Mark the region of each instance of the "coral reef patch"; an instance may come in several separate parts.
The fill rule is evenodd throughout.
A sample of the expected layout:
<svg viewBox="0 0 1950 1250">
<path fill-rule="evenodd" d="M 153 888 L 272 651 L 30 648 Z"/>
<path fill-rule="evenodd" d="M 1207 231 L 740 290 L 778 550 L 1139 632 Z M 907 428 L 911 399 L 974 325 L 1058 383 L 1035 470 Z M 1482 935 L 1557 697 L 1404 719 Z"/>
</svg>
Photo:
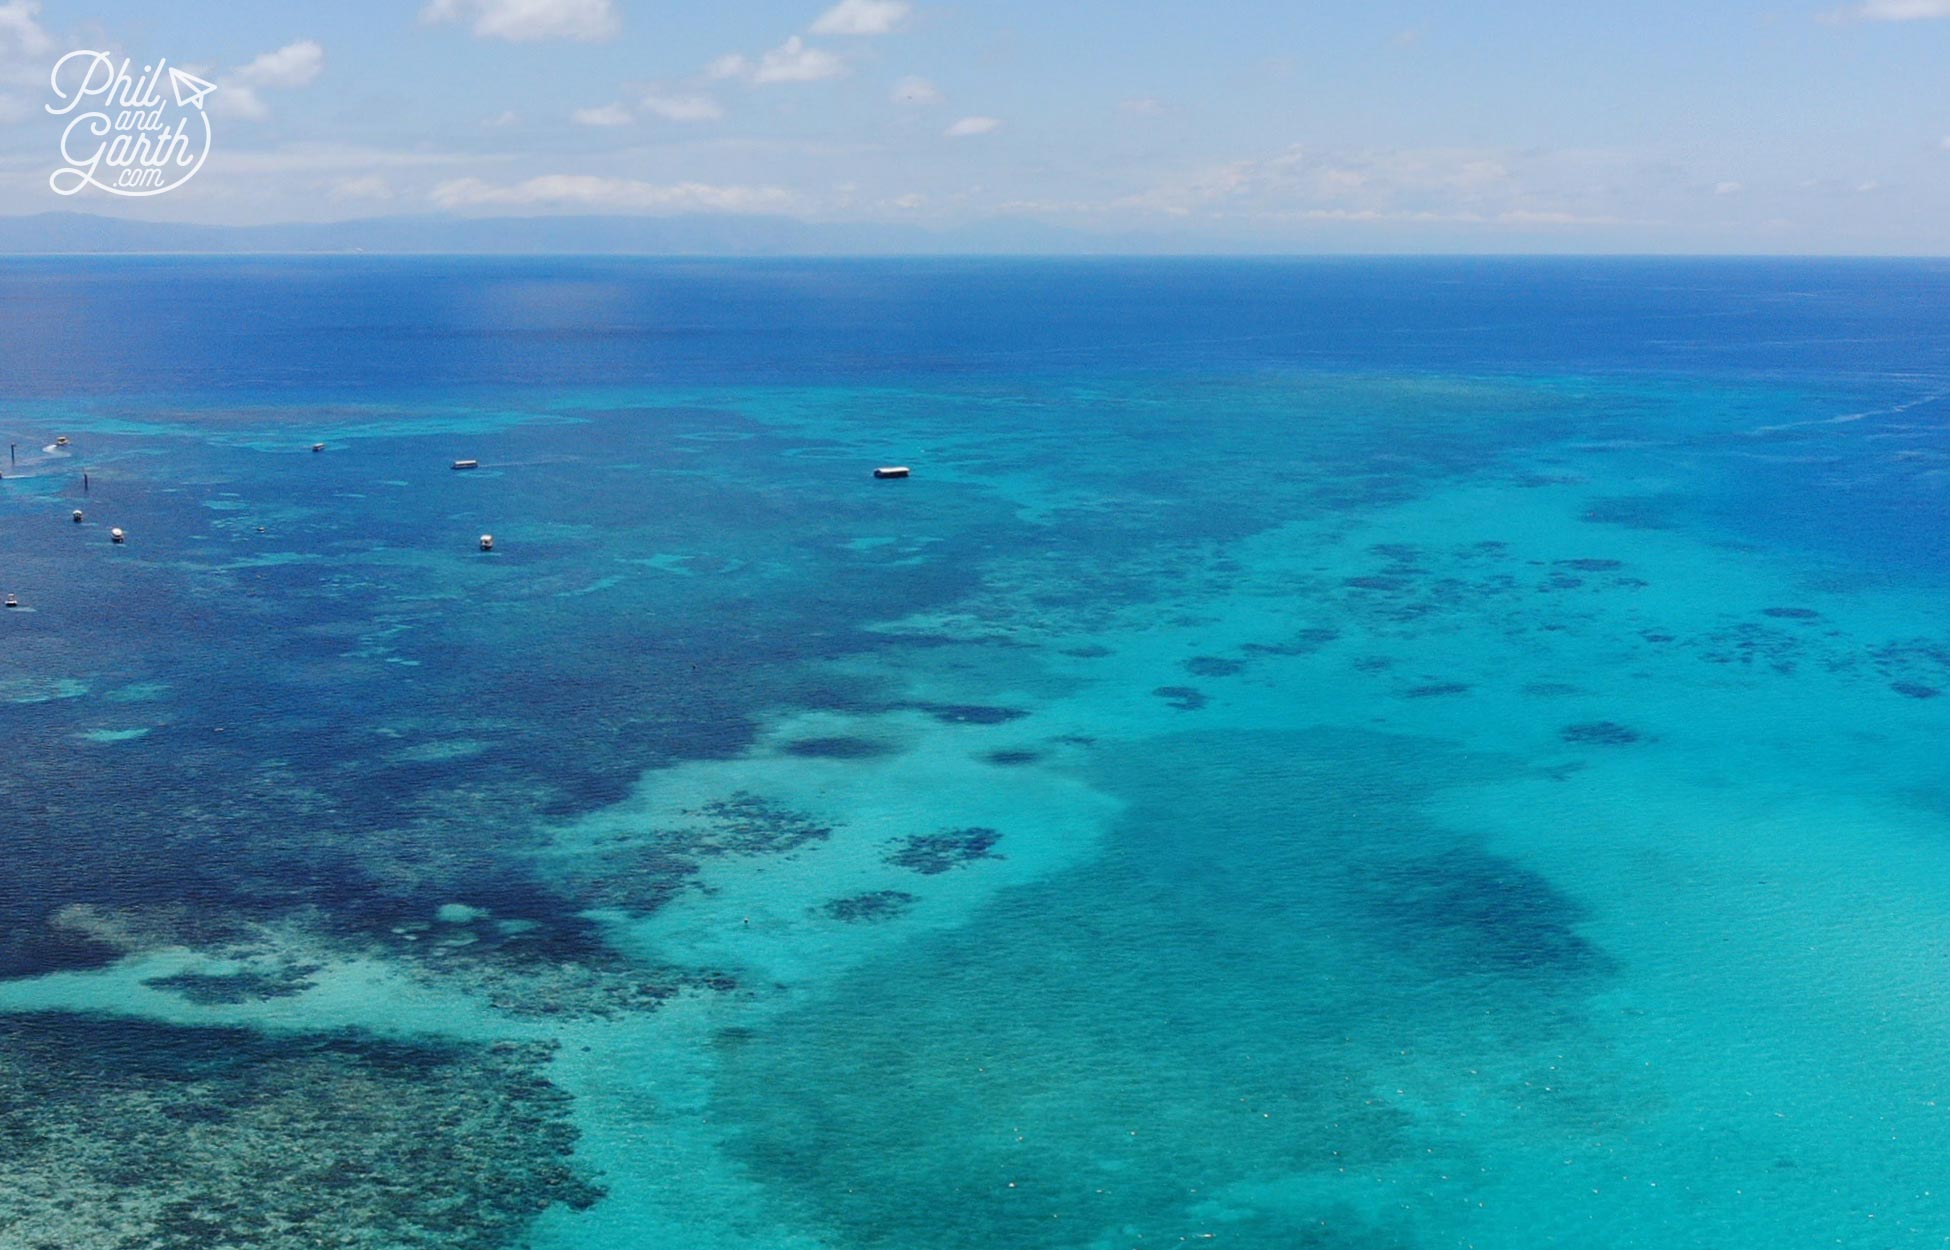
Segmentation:
<svg viewBox="0 0 1950 1250">
<path fill-rule="evenodd" d="M 1609 721 L 1575 723 L 1560 730 L 1560 738 L 1569 743 L 1587 745 L 1628 745 L 1641 741 L 1643 736 L 1640 732 L 1622 724 Z"/>
<path fill-rule="evenodd" d="M 920 707 L 936 720 L 948 724 L 977 725 L 998 725 L 1021 719 L 1030 713 L 1022 709 L 998 706 L 950 704 L 921 704 Z"/>
<path fill-rule="evenodd" d="M 993 850 L 1001 836 L 997 830 L 984 827 L 971 827 L 928 834 L 913 835 L 900 840 L 884 862 L 925 875 L 936 875 L 986 859 L 1003 858 Z"/>
<path fill-rule="evenodd" d="M 604 1193 L 570 1161 L 577 1134 L 568 1118 L 569 1097 L 545 1078 L 550 1047 L 536 1044 L 417 1044 L 352 1037 L 276 1038 L 240 1030 L 201 1030 L 90 1017 L 49 1015 L 0 1018 L 0 1157 L 6 1158 L 6 1184 L 0 1186 L 0 1244 L 12 1250 L 304 1250 L 501 1250 L 519 1245 L 533 1219 L 552 1205 L 586 1209 Z"/>
<path fill-rule="evenodd" d="M 802 813 L 750 792 L 739 791 L 684 812 L 685 824 L 614 835 L 558 867 L 560 891 L 584 904 L 640 914 L 652 913 L 683 893 L 697 888 L 703 861 L 718 857 L 786 856 L 832 837 L 832 828 Z"/>
<path fill-rule="evenodd" d="M 793 740 L 785 745 L 786 753 L 797 757 L 841 760 L 875 758 L 893 753 L 894 748 L 884 743 L 860 737 L 844 735 Z"/>
<path fill-rule="evenodd" d="M 833 900 L 817 909 L 819 913 L 831 919 L 848 923 L 877 922 L 894 919 L 908 912 L 920 900 L 914 894 L 893 890 L 881 890 Z"/>
<path fill-rule="evenodd" d="M 286 963 L 270 969 L 248 968 L 226 973 L 185 972 L 149 979 L 143 983 L 149 987 L 174 992 L 190 1002 L 207 1005 L 240 1003 L 298 996 L 313 987 L 312 975 L 320 970 L 321 965 Z"/>
</svg>

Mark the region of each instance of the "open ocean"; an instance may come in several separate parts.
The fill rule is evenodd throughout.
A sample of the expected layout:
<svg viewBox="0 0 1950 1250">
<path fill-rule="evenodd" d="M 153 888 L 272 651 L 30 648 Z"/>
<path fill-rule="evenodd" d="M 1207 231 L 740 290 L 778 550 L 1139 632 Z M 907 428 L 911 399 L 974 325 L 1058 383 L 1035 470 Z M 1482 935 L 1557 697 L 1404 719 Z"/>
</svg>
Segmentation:
<svg viewBox="0 0 1950 1250">
<path fill-rule="evenodd" d="M 0 1248 L 7 1250 L 1145 1250 L 1393 1250 L 1911 1248 L 1950 1241 L 1950 263 L 1679 260 L 819 261 L 160 258 L 0 261 L 0 588 L 21 604 L 0 614 Z"/>
</svg>

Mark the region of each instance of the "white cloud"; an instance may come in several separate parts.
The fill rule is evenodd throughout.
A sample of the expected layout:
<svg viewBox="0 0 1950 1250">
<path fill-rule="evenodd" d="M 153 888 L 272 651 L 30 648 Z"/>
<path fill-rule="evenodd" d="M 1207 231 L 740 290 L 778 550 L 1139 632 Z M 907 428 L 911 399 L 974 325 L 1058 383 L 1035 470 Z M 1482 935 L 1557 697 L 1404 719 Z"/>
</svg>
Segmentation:
<svg viewBox="0 0 1950 1250">
<path fill-rule="evenodd" d="M 321 175 L 340 172 L 346 177 L 358 177 L 386 169 L 427 170 L 445 166 L 478 167 L 484 159 L 505 159 L 496 157 L 485 158 L 477 151 L 448 151 L 419 148 L 370 147 L 341 144 L 295 143 L 269 148 L 246 149 L 233 147 L 226 152 L 225 169 L 260 174 Z"/>
<path fill-rule="evenodd" d="M 333 187 L 331 195 L 334 200 L 392 200 L 395 194 L 387 180 L 377 174 L 343 179 Z"/>
<path fill-rule="evenodd" d="M 765 53 L 755 62 L 742 54 L 734 53 L 719 58 L 707 67 L 707 76 L 716 79 L 739 79 L 760 85 L 812 82 L 841 76 L 847 72 L 847 66 L 839 57 L 825 50 L 808 46 L 801 37 L 795 35 L 778 47 Z"/>
<path fill-rule="evenodd" d="M 53 40 L 38 23 L 37 16 L 41 9 L 40 0 L 8 0 L 0 5 L 0 54 L 38 57 L 52 51 Z"/>
<path fill-rule="evenodd" d="M 1946 135 L 1940 142 L 1941 149 L 1950 153 L 1950 135 Z"/>
<path fill-rule="evenodd" d="M 955 122 L 944 132 L 946 136 L 959 138 L 990 134 L 1000 129 L 1002 123 L 999 119 L 983 116 L 973 116 L 963 118 Z"/>
<path fill-rule="evenodd" d="M 594 127 L 613 127 L 629 125 L 634 119 L 631 113 L 620 104 L 613 103 L 603 106 L 576 110 L 572 115 L 572 119 L 576 124 Z"/>
<path fill-rule="evenodd" d="M 1642 224 L 1629 222 L 1625 219 L 1610 215 L 1587 215 L 1564 211 L 1509 210 L 1486 219 L 1500 224 L 1558 226 Z M 1451 219 L 1465 221 L 1479 220 L 1474 215 L 1464 214 Z"/>
<path fill-rule="evenodd" d="M 429 0 L 420 17 L 427 24 L 471 20 L 474 35 L 522 43 L 550 39 L 601 41 L 616 35 L 621 25 L 612 0 Z"/>
<path fill-rule="evenodd" d="M 927 202 L 926 196 L 916 193 L 909 193 L 898 197 L 891 201 L 891 205 L 896 208 L 910 211 L 924 207 Z"/>
<path fill-rule="evenodd" d="M 811 33 L 825 35 L 879 36 L 893 32 L 911 12 L 911 5 L 905 0 L 841 0 L 838 4 L 821 15 L 810 28 Z"/>
<path fill-rule="evenodd" d="M 704 212 L 739 214 L 781 213 L 794 207 L 794 197 L 783 189 L 698 183 L 656 184 L 638 180 L 588 175 L 549 175 L 511 184 L 494 184 L 472 177 L 442 183 L 432 191 L 432 200 L 443 209 L 460 209 L 480 207 L 597 209 L 652 214 Z"/>
<path fill-rule="evenodd" d="M 225 85 L 224 89 L 208 97 L 208 106 L 211 113 L 220 116 L 250 120 L 261 120 L 269 117 L 269 109 L 253 88 L 241 85 Z"/>
<path fill-rule="evenodd" d="M 669 96 L 650 93 L 640 101 L 644 110 L 667 121 L 689 123 L 714 121 L 723 117 L 723 109 L 715 100 L 703 95 Z"/>
<path fill-rule="evenodd" d="M 907 76 L 898 81 L 892 91 L 891 98 L 896 103 L 912 105 L 930 105 L 940 102 L 943 98 L 942 93 L 933 83 L 924 78 L 916 76 Z"/>
<path fill-rule="evenodd" d="M 504 128 L 518 125 L 520 121 L 520 116 L 516 111 L 509 109 L 483 120 L 482 125 L 488 128 Z"/>
<path fill-rule="evenodd" d="M 1830 15 L 1829 20 L 1908 21 L 1950 18 L 1950 0 L 1866 0 L 1866 2 Z"/>
<path fill-rule="evenodd" d="M 1161 114 L 1164 110 L 1162 103 L 1155 98 L 1149 97 L 1130 98 L 1121 102 L 1119 107 L 1125 112 L 1140 116 L 1155 116 Z"/>
<path fill-rule="evenodd" d="M 1258 215 L 1262 221 L 1343 224 L 1459 224 L 1483 226 L 1534 227 L 1605 226 L 1653 224 L 1609 215 L 1590 215 L 1558 210 L 1509 210 L 1492 214 L 1466 210 L 1346 208 L 1311 208 L 1273 211 Z M 1106 204 L 1088 202 L 1016 201 L 998 205 L 998 211 L 1013 213 L 1098 215 L 1104 211 Z"/>
<path fill-rule="evenodd" d="M 1294 147 L 1264 157 L 1193 168 L 1149 188 L 1098 207 L 1097 211 L 1137 210 L 1177 218 L 1273 222 L 1442 222 L 1538 227 L 1627 223 L 1619 209 L 1617 187 L 1645 181 L 1645 170 L 1626 154 L 1598 150 L 1390 149 L 1313 150 Z M 1683 194 L 1700 195 L 1699 183 L 1686 183 Z M 1647 224 L 1634 212 L 1631 224 Z"/>
<path fill-rule="evenodd" d="M 318 78 L 324 67 L 324 49 L 315 40 L 301 40 L 261 55 L 248 64 L 232 71 L 231 80 L 244 86 L 288 89 L 306 86 Z"/>
<path fill-rule="evenodd" d="M 248 120 L 262 120 L 271 114 L 260 92 L 264 90 L 288 90 L 308 86 L 322 74 L 325 61 L 324 49 L 316 41 L 307 39 L 294 42 L 260 56 L 222 76 L 222 89 L 210 97 L 210 110 L 220 115 Z"/>
<path fill-rule="evenodd" d="M 0 94 L 0 124 L 8 124 L 27 119 L 32 113 L 32 109 L 28 102 L 12 95 Z"/>
<path fill-rule="evenodd" d="M 1223 201 L 1243 192 L 1251 183 L 1255 167 L 1249 162 L 1236 162 L 1178 178 L 1122 200 L 1118 206 L 1159 212 L 1174 216 L 1188 216 L 1195 208 Z"/>
<path fill-rule="evenodd" d="M 1717 183 L 1714 189 L 1715 196 L 1730 196 L 1738 194 L 1744 189 L 1743 184 L 1737 181 L 1728 180 Z"/>
</svg>

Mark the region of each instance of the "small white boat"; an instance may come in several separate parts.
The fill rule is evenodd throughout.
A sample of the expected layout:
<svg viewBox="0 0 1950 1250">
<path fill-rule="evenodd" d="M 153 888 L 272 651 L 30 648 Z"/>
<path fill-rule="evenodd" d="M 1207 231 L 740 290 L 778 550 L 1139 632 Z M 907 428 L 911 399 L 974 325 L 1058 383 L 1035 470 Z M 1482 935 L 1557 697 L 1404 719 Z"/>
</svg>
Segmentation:
<svg viewBox="0 0 1950 1250">
<path fill-rule="evenodd" d="M 873 476 L 877 479 L 889 479 L 906 478 L 910 476 L 911 470 L 906 466 L 885 466 L 874 469 Z"/>
<path fill-rule="evenodd" d="M 111 528 L 110 534 L 111 542 L 115 544 L 121 544 L 125 542 L 125 533 L 120 527 Z"/>
<path fill-rule="evenodd" d="M 325 444 L 321 442 L 322 443 L 314 443 L 311 447 L 311 451 L 314 453 L 319 453 L 325 450 Z"/>
<path fill-rule="evenodd" d="M 486 552 L 490 552 L 494 550 L 494 537 L 490 534 L 482 534 L 479 540 L 479 546 L 481 551 Z"/>
<path fill-rule="evenodd" d="M 464 459 L 454 461 L 452 465 L 452 469 L 457 470 L 471 470 L 479 467 L 479 461 L 475 459 Z"/>
<path fill-rule="evenodd" d="M 5 596 L 4 607 L 11 609 L 20 607 L 17 597 L 11 593 Z"/>
<path fill-rule="evenodd" d="M 74 523 L 79 524 L 83 522 L 85 518 L 83 510 L 74 510 L 72 514 L 72 519 Z"/>
<path fill-rule="evenodd" d="M 69 445 L 69 440 L 67 436 L 58 436 L 55 442 L 55 446 L 64 447 Z"/>
</svg>

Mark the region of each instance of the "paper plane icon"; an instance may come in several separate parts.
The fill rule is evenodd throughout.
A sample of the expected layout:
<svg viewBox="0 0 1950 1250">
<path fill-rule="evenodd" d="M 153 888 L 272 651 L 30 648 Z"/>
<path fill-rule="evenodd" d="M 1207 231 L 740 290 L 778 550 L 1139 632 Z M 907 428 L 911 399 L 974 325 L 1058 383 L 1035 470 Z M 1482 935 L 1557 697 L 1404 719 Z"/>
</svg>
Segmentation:
<svg viewBox="0 0 1950 1250">
<path fill-rule="evenodd" d="M 202 110 L 204 97 L 217 88 L 217 84 L 212 83 L 171 66 L 168 71 L 178 107 L 195 107 Z"/>
</svg>

